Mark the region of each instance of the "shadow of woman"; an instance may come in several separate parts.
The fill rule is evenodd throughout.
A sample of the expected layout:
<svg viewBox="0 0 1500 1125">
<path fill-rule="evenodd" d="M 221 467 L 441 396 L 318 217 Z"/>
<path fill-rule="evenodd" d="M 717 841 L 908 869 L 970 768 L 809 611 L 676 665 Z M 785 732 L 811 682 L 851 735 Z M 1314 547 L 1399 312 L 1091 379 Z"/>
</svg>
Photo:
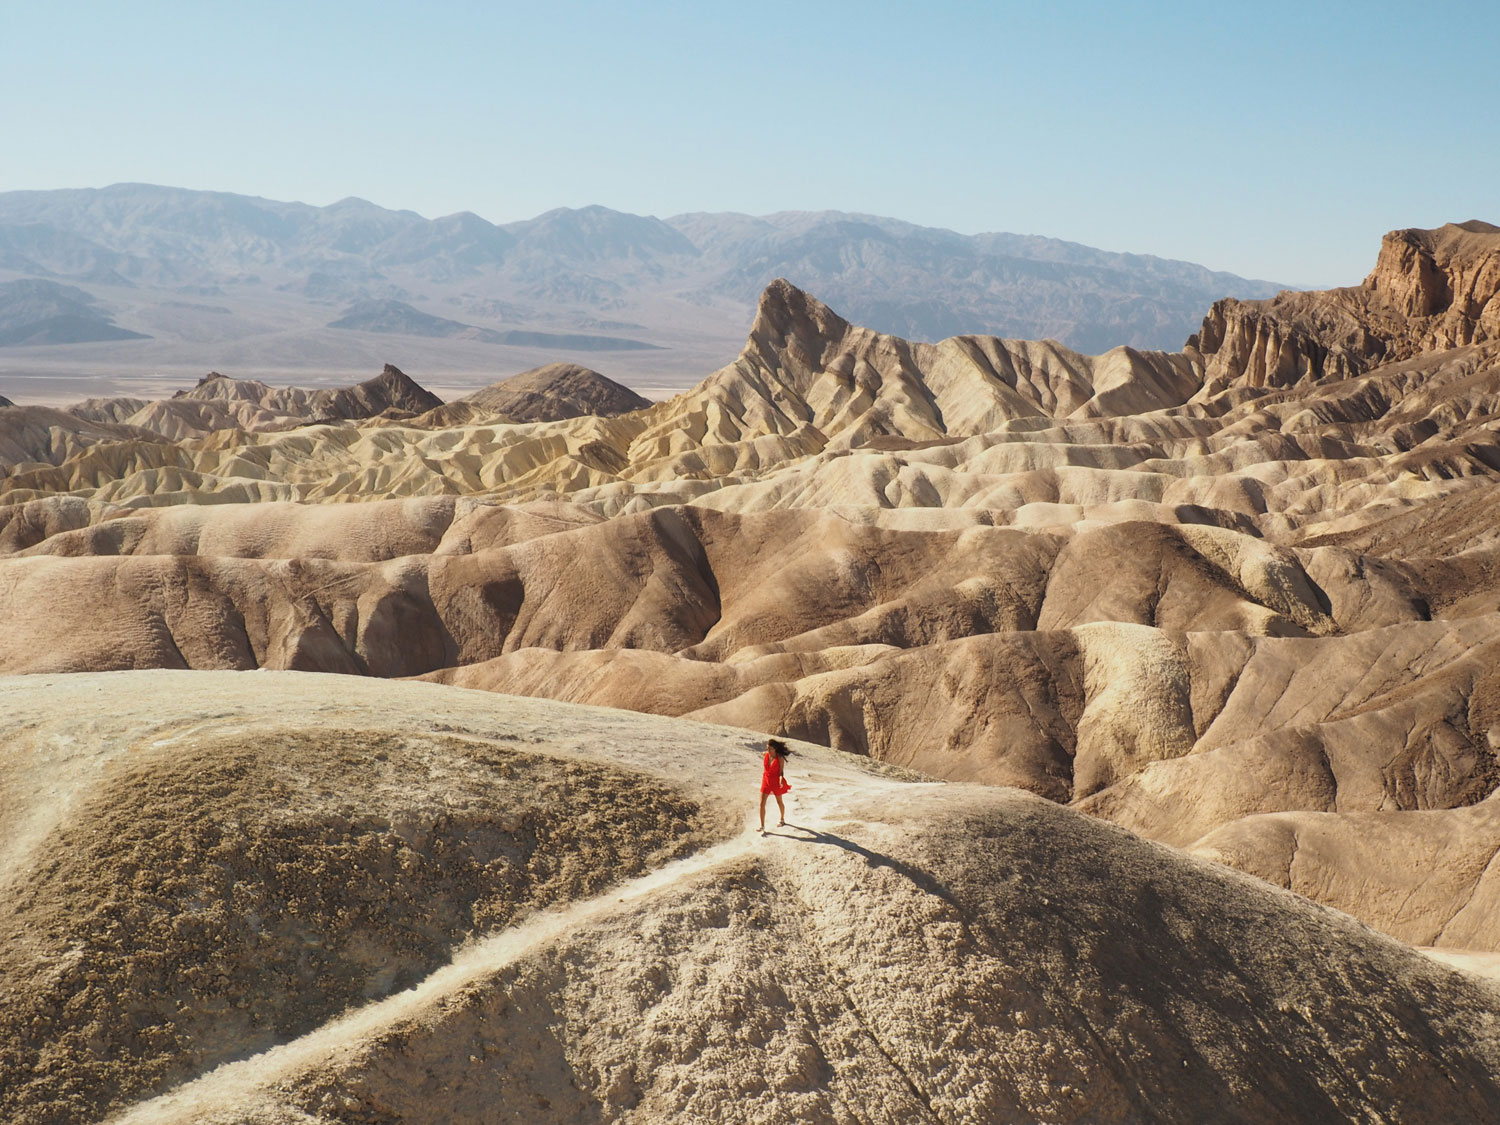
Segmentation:
<svg viewBox="0 0 1500 1125">
<path fill-rule="evenodd" d="M 928 873 L 891 856 L 874 851 L 844 837 L 787 822 L 781 828 L 793 830 L 800 835 L 768 830 L 768 834 L 785 836 L 794 841 L 834 846 L 864 858 L 868 866 L 888 868 L 908 879 L 922 891 L 938 898 L 958 910 L 963 909 L 949 890 Z"/>
</svg>

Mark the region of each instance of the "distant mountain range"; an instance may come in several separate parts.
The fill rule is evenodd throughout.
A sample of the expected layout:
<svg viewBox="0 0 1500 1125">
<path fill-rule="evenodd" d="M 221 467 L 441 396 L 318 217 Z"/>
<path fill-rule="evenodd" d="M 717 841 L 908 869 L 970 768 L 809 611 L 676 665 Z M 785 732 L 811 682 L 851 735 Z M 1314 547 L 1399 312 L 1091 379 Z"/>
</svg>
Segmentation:
<svg viewBox="0 0 1500 1125">
<path fill-rule="evenodd" d="M 761 289 L 783 276 L 862 324 L 910 338 L 933 339 L 968 333 L 1057 340 L 1077 350 L 1096 353 L 1122 343 L 1150 349 L 1179 347 L 1219 297 L 1270 297 L 1280 286 L 1151 256 L 1112 253 L 1054 239 L 1010 234 L 964 235 L 880 217 L 829 212 L 750 215 L 697 213 L 659 219 L 593 207 L 554 210 L 530 220 L 497 225 L 468 212 L 432 219 L 352 198 L 324 207 L 221 193 L 122 183 L 108 188 L 0 193 L 0 276 L 63 282 L 107 323 L 112 310 L 123 331 L 155 338 L 140 351 L 153 362 L 216 363 L 215 344 L 234 339 L 240 362 L 256 363 L 255 338 L 275 335 L 278 363 L 295 362 L 301 343 L 310 363 L 325 364 L 351 341 L 327 328 L 456 341 L 442 362 L 496 363 L 495 355 L 474 344 L 552 352 L 678 349 L 695 333 L 699 353 L 723 346 L 727 359 Z M 63 332 L 48 340 L 26 332 L 9 294 L 0 296 L 0 317 L 17 344 L 83 342 Z M 212 307 L 183 302 L 184 295 L 214 298 Z M 624 325 L 628 336 L 587 330 Z M 673 358 L 658 356 L 650 363 L 671 368 Z M 704 369 L 697 352 L 685 364 Z"/>
</svg>

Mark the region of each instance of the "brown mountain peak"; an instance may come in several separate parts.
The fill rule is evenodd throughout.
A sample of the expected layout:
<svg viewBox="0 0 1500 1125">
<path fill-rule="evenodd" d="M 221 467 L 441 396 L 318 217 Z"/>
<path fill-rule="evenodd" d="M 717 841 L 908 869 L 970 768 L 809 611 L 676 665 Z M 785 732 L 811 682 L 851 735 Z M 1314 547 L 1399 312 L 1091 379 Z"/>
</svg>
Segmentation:
<svg viewBox="0 0 1500 1125">
<path fill-rule="evenodd" d="M 393 364 L 386 363 L 380 374 L 353 387 L 341 390 L 332 396 L 326 408 L 326 415 L 337 418 L 356 419 L 370 417 L 391 409 L 418 414 L 431 410 L 442 405 L 442 400 L 423 387 Z"/>
<path fill-rule="evenodd" d="M 818 299 L 784 279 L 777 278 L 762 293 L 742 357 L 763 364 L 771 371 L 801 371 L 804 375 L 822 369 L 825 359 L 854 330 L 851 324 Z"/>
<path fill-rule="evenodd" d="M 518 421 L 548 421 L 584 415 L 613 416 L 650 406 L 650 401 L 594 370 L 577 364 L 556 362 L 520 373 L 467 396 L 463 401 L 477 408 Z"/>
<path fill-rule="evenodd" d="M 1432 230 L 1413 228 L 1389 232 L 1383 239 L 1376 266 L 1361 288 L 1381 295 L 1387 306 L 1411 319 L 1450 314 L 1444 319 L 1454 321 L 1447 333 L 1453 343 L 1467 343 L 1490 333 L 1478 331 L 1474 322 L 1480 320 L 1500 290 L 1500 228 L 1475 219 L 1464 223 L 1450 223 Z"/>
</svg>

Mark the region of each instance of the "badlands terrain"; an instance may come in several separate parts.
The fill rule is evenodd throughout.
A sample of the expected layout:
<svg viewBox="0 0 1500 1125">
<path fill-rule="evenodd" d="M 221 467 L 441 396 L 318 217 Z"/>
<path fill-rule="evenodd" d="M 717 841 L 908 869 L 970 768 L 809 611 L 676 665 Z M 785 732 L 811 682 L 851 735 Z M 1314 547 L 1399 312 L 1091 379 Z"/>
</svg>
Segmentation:
<svg viewBox="0 0 1500 1125">
<path fill-rule="evenodd" d="M 1500 490 L 1500 227 L 1471 222 L 1388 234 L 1362 286 L 1214 304 L 1182 351 L 1079 354 L 1057 343 L 968 336 L 921 344 L 858 327 L 784 280 L 765 289 L 741 356 L 688 392 L 648 406 L 592 369 L 556 364 L 445 404 L 394 366 L 355 388 L 300 390 L 214 375 L 171 398 L 0 407 L 0 730 L 0 927 L 5 928 L 0 1083 L 6 1120 L 358 1121 L 445 1120 L 1493 1120 L 1500 1112 L 1500 990 L 1481 973 L 1500 956 Z M 758 732 L 797 739 L 788 827 L 763 839 L 752 832 Z"/>
</svg>

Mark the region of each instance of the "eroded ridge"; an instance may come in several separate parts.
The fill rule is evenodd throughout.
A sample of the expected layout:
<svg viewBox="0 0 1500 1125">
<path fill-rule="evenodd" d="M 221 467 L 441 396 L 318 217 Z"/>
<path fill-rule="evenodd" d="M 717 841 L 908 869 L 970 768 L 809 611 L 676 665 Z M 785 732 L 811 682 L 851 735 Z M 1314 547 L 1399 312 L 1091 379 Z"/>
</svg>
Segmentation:
<svg viewBox="0 0 1500 1125">
<path fill-rule="evenodd" d="M 1500 693 L 1495 667 L 1500 591 L 1494 500 L 1500 464 L 1500 233 L 1484 223 L 1390 233 L 1362 286 L 1217 304 L 1182 351 L 1079 355 L 1054 343 L 959 337 L 929 345 L 867 331 L 784 281 L 767 288 L 741 355 L 687 394 L 638 409 L 582 369 L 535 376 L 517 391 L 595 413 L 530 421 L 484 413 L 495 400 L 429 409 L 401 372 L 323 397 L 218 377 L 166 403 L 98 402 L 63 411 L 0 407 L 0 673 L 47 673 L 137 669 L 287 669 L 404 678 L 720 723 L 813 742 L 958 781 L 1014 786 L 1229 865 L 1351 913 L 1395 938 L 1469 958 L 1500 950 L 1494 912 Z"/>
<path fill-rule="evenodd" d="M 746 731 L 538 700 L 301 673 L 228 674 L 157 671 L 0 681 L 8 756 L 0 768 L 2 828 L 28 822 L 32 845 L 7 852 L 7 925 L 31 912 L 11 890 L 41 879 L 86 906 L 109 881 L 123 907 L 114 930 L 94 929 L 90 916 L 25 927 L 9 958 L 44 957 L 49 935 L 126 943 L 137 966 L 179 958 L 229 982 L 171 994 L 168 1010 L 118 1017 L 90 1002 L 88 979 L 7 971 L 11 1000 L 54 996 L 53 1051 L 4 1056 L 6 1118 L 216 1121 L 742 1119 L 746 1116 L 869 1121 L 1158 1116 L 1174 1120 L 1407 1116 L 1439 1104 L 1453 1121 L 1494 1115 L 1497 992 L 1307 900 L 1012 789 L 946 784 L 804 743 L 793 758 L 789 825 L 764 837 L 750 830 L 760 745 Z M 216 815 L 183 817 L 199 829 L 234 824 L 248 855 L 275 854 L 281 883 L 236 871 L 235 887 L 261 892 L 260 935 L 240 948 L 204 927 L 202 906 L 179 892 L 198 877 L 222 878 L 223 855 L 199 863 L 169 846 L 154 871 L 130 870 L 132 847 L 103 845 L 121 802 L 163 828 L 210 795 Z M 495 900 L 523 905 L 440 935 L 419 921 Z M 68 882 L 61 841 L 99 861 L 89 887 Z M 293 997 L 304 1022 L 262 1028 L 253 1017 Z M 30 820 L 38 793 L 66 794 L 51 825 Z M 437 938 L 446 949 L 419 963 L 401 941 Z M 266 950 L 253 975 L 234 972 L 237 948 Z M 389 901 L 411 901 L 412 915 L 358 913 Z M 370 999 L 343 990 L 348 979 L 378 984 Z M 345 846 L 364 827 L 380 848 Z M 275 956 L 294 932 L 303 956 Z M 380 973 L 403 963 L 413 970 L 398 981 Z"/>
</svg>

